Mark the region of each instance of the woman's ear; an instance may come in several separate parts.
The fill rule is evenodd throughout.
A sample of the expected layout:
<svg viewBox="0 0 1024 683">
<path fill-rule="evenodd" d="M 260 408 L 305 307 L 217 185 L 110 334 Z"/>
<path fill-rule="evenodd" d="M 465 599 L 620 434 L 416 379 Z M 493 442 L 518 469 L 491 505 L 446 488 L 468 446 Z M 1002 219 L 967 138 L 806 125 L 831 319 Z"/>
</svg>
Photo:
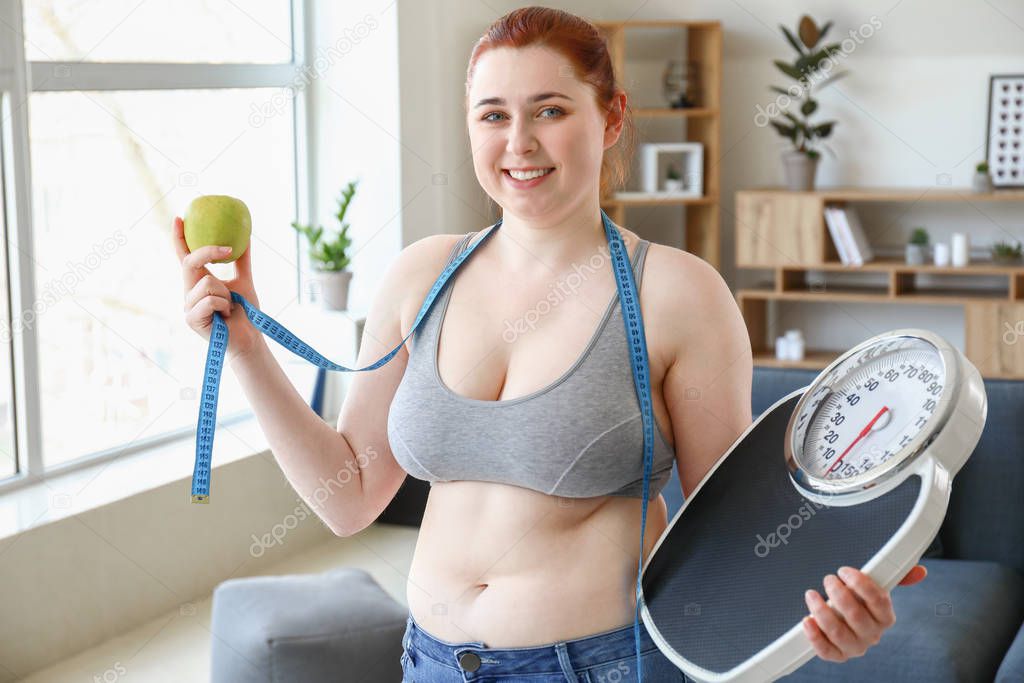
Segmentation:
<svg viewBox="0 0 1024 683">
<path fill-rule="evenodd" d="M 624 122 L 624 115 L 627 99 L 625 92 L 619 91 L 612 100 L 606 119 L 605 129 L 604 144 L 605 149 L 614 145 L 617 141 L 621 133 Z"/>
</svg>

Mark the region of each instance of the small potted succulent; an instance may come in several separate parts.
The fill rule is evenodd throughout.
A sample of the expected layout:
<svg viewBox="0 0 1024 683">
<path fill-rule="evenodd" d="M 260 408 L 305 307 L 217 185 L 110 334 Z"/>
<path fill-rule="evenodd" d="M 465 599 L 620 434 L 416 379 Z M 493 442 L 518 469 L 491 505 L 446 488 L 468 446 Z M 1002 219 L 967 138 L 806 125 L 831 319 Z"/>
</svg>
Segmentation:
<svg viewBox="0 0 1024 683">
<path fill-rule="evenodd" d="M 348 236 L 349 225 L 344 222 L 344 216 L 355 192 L 358 181 L 348 182 L 338 199 L 338 210 L 335 215 L 341 227 L 336 236 L 332 240 L 323 239 L 324 228 L 320 226 L 314 227 L 293 222 L 291 224 L 294 229 L 307 237 L 309 244 L 309 256 L 316 274 L 313 284 L 320 290 L 321 303 L 324 308 L 330 310 L 347 310 L 349 285 L 352 277 L 352 272 L 345 269 L 351 261 L 346 251 L 353 241 Z"/>
<path fill-rule="evenodd" d="M 1015 265 L 1021 263 L 1022 251 L 1022 246 L 1020 242 L 1014 243 L 998 241 L 992 245 L 991 249 L 992 259 L 994 263 L 1002 265 Z"/>
<path fill-rule="evenodd" d="M 993 184 L 989 170 L 989 166 L 985 160 L 976 164 L 976 171 L 973 177 L 972 185 L 974 192 L 985 193 L 993 191 Z"/>
<path fill-rule="evenodd" d="M 833 120 L 812 124 L 808 118 L 818 110 L 818 103 L 812 96 L 812 88 L 820 89 L 849 73 L 836 71 L 831 74 L 826 66 L 834 54 L 841 52 L 841 43 L 818 46 L 832 26 L 831 20 L 819 28 L 810 16 L 804 15 L 800 19 L 795 36 L 787 27 L 779 25 L 784 37 L 797 54 L 792 63 L 774 59 L 774 64 L 783 74 L 797 82 L 788 89 L 770 85 L 771 90 L 798 104 L 799 117 L 782 107 L 782 117 L 768 121 L 780 135 L 791 142 L 793 148 L 782 153 L 787 188 L 791 190 L 810 190 L 814 188 L 816 171 L 821 154 L 816 148 L 820 141 L 830 136 L 837 122 Z M 827 149 L 835 156 L 831 149 L 822 144 Z"/>
<path fill-rule="evenodd" d="M 665 183 L 665 191 L 671 193 L 678 193 L 683 191 L 684 185 L 679 171 L 674 163 L 670 163 L 667 168 Z"/>
<path fill-rule="evenodd" d="M 921 265 L 925 263 L 927 256 L 927 250 L 929 242 L 929 235 L 927 231 L 924 227 L 919 226 L 914 228 L 905 249 L 905 259 L 907 265 Z"/>
</svg>

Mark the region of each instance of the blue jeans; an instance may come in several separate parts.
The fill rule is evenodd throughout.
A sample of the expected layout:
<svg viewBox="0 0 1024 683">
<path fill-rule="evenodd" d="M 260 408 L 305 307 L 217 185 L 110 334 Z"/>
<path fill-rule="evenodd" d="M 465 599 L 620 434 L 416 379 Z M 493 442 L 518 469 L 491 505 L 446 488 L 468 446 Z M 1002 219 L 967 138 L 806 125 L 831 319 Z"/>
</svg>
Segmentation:
<svg viewBox="0 0 1024 683">
<path fill-rule="evenodd" d="M 442 640 L 424 631 L 410 614 L 402 641 L 403 651 L 401 658 L 404 683 L 460 683 L 468 681 L 488 682 L 495 681 L 533 683 L 625 683 L 636 680 L 636 649 L 632 624 L 619 628 L 576 639 L 529 647 L 507 648 L 488 648 L 481 642 L 466 641 L 457 643 Z M 641 620 L 640 624 L 641 660 L 644 682 L 659 683 L 690 680 L 657 648 Z"/>
</svg>

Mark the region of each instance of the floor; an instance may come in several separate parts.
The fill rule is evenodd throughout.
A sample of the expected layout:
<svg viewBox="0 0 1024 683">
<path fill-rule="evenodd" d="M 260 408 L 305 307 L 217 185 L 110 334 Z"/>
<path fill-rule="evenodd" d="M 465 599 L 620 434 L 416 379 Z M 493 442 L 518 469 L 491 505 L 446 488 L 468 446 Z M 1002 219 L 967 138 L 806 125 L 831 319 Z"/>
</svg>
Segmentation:
<svg viewBox="0 0 1024 683">
<path fill-rule="evenodd" d="M 148 683 L 209 682 L 211 596 L 181 608 L 22 679 L 23 683 L 65 683 L 87 681 L 115 682 L 122 679 Z M 375 523 L 354 537 L 335 539 L 260 571 L 260 575 L 316 573 L 340 566 L 357 566 L 366 569 L 399 604 L 405 604 L 406 578 L 411 562 L 418 528 Z"/>
</svg>

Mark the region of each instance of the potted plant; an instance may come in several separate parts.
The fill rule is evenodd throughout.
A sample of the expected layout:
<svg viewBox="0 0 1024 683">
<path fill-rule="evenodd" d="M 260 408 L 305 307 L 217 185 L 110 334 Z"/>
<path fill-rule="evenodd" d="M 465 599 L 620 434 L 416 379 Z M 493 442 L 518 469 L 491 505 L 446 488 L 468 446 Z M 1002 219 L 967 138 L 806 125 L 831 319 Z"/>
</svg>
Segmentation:
<svg viewBox="0 0 1024 683">
<path fill-rule="evenodd" d="M 998 241 L 993 244 L 991 248 L 992 259 L 994 263 L 1002 265 L 1014 265 L 1020 263 L 1022 255 L 1022 247 L 1020 243 L 1014 243 Z"/>
<path fill-rule="evenodd" d="M 799 117 L 788 111 L 783 111 L 783 117 L 770 121 L 777 132 L 792 143 L 793 149 L 783 152 L 782 156 L 787 186 L 791 190 L 813 190 L 820 153 L 816 148 L 820 141 L 830 136 L 837 121 L 827 121 L 813 125 L 808 119 L 818 109 L 818 102 L 811 97 L 812 86 L 816 85 L 819 90 L 848 73 L 846 72 L 831 73 L 821 68 L 821 63 L 841 50 L 840 42 L 817 47 L 832 25 L 831 20 L 819 28 L 809 16 L 803 15 L 797 29 L 799 40 L 785 27 L 780 25 L 783 35 L 798 54 L 792 64 L 778 59 L 773 62 L 782 73 L 796 81 L 796 85 L 787 90 L 777 86 L 770 86 L 771 90 L 799 103 Z"/>
<path fill-rule="evenodd" d="M 684 189 L 682 179 L 679 171 L 674 163 L 669 163 L 666 173 L 665 187 L 665 191 L 671 193 L 679 193 Z"/>
<path fill-rule="evenodd" d="M 929 234 L 925 228 L 920 226 L 914 228 L 905 249 L 905 259 L 907 265 L 920 265 L 924 264 L 927 256 L 927 248 L 929 241 Z"/>
<path fill-rule="evenodd" d="M 307 237 L 309 244 L 309 256 L 316 274 L 314 285 L 319 289 L 323 307 L 329 310 L 347 310 L 349 286 L 353 273 L 344 269 L 351 263 L 346 251 L 352 242 L 348 235 L 349 225 L 344 222 L 344 217 L 354 194 L 358 181 L 348 182 L 338 199 L 338 210 L 335 215 L 341 227 L 337 235 L 331 240 L 323 239 L 324 228 L 320 226 L 314 227 L 293 222 L 291 224 L 294 229 Z"/>
<path fill-rule="evenodd" d="M 986 161 L 981 161 L 976 166 L 976 171 L 973 177 L 972 187 L 975 192 L 984 193 L 993 191 L 993 185 L 988 165 Z"/>
</svg>

